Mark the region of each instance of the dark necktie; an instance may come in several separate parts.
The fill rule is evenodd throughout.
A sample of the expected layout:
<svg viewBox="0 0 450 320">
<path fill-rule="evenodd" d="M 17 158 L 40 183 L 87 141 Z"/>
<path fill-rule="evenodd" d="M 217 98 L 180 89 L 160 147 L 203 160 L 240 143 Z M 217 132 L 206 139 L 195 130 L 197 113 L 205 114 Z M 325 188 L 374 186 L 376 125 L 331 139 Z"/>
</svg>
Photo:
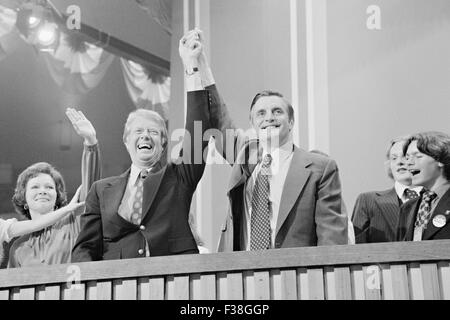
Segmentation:
<svg viewBox="0 0 450 320">
<path fill-rule="evenodd" d="M 419 195 L 413 190 L 406 188 L 404 191 L 404 195 L 407 201 L 418 198 Z"/>
<path fill-rule="evenodd" d="M 139 175 L 138 178 L 137 187 L 133 203 L 131 218 L 131 222 L 134 224 L 139 225 L 141 222 L 142 216 L 142 212 L 143 190 L 143 182 L 146 177 L 147 177 L 148 173 L 147 169 L 143 169 Z"/>
<path fill-rule="evenodd" d="M 269 197 L 270 192 L 269 177 L 271 174 L 270 166 L 272 161 L 272 158 L 268 153 L 263 160 L 260 171 L 257 177 L 253 191 L 251 205 L 252 205 L 251 220 L 250 250 L 262 250 L 270 248 L 271 242 L 270 213 L 271 207 Z"/>
<path fill-rule="evenodd" d="M 437 196 L 437 194 L 432 191 L 425 191 L 423 195 L 422 200 L 420 204 L 415 224 L 416 229 L 417 228 L 422 226 L 425 230 L 428 223 L 429 219 L 431 215 L 431 203 Z"/>
</svg>

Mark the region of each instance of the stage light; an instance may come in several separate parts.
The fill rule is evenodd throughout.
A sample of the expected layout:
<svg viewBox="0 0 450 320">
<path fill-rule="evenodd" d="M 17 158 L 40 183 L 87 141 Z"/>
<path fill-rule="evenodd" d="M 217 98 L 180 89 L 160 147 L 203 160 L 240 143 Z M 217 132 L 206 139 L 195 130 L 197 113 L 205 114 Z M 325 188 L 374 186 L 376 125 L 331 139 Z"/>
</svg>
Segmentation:
<svg viewBox="0 0 450 320">
<path fill-rule="evenodd" d="M 28 20 L 28 25 L 30 29 L 33 29 L 37 27 L 41 23 L 42 19 L 38 17 L 34 16 L 30 16 Z"/>
<path fill-rule="evenodd" d="M 19 8 L 17 16 L 16 25 L 18 29 L 25 38 L 32 36 L 35 31 L 39 28 L 47 21 L 53 21 L 53 16 L 51 10 L 45 7 L 32 3 L 25 3 Z"/>
<path fill-rule="evenodd" d="M 36 42 L 35 44 L 39 51 L 52 51 L 56 49 L 59 43 L 60 32 L 58 26 L 54 23 L 45 22 L 37 31 Z"/>
<path fill-rule="evenodd" d="M 53 44 L 56 39 L 57 34 L 56 30 L 57 28 L 56 24 L 49 23 L 45 23 L 38 31 L 38 36 L 37 36 L 39 43 L 43 46 L 48 46 L 52 44 Z"/>
</svg>

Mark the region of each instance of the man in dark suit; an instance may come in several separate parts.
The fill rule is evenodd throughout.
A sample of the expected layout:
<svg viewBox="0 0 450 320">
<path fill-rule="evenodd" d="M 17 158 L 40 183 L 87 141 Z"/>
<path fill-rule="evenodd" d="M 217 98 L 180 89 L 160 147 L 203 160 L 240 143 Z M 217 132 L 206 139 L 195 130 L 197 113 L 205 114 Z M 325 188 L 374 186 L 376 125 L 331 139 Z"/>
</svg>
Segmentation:
<svg viewBox="0 0 450 320">
<path fill-rule="evenodd" d="M 411 186 L 411 174 L 408 169 L 403 153 L 403 147 L 405 142 L 409 137 L 405 136 L 391 140 L 386 155 L 387 160 L 386 165 L 388 175 L 394 182 L 394 186 L 388 190 L 380 191 L 366 192 L 359 195 L 357 199 L 354 207 L 352 219 L 354 227 L 356 243 L 364 243 L 387 242 L 395 241 L 397 224 L 401 205 L 412 198 L 417 197 L 422 188 Z"/>
<path fill-rule="evenodd" d="M 347 215 L 341 211 L 342 206 L 341 187 L 337 165 L 334 160 L 324 156 L 307 152 L 294 145 L 292 135 L 294 120 L 293 108 L 281 94 L 271 91 L 263 91 L 256 95 L 250 107 L 250 119 L 256 136 L 250 137 L 234 127 L 216 87 L 203 50 L 198 55 L 198 67 L 202 83 L 210 94 L 212 110 L 211 117 L 211 125 L 221 131 L 221 139 L 216 139 L 216 146 L 233 168 L 228 189 L 230 203 L 228 215 L 224 226 L 219 245 L 219 251 L 257 250 L 278 248 L 325 245 L 347 244 Z M 186 35 L 183 41 L 186 45 L 202 48 L 201 32 L 194 30 Z"/>
<path fill-rule="evenodd" d="M 450 135 L 438 132 L 425 132 L 414 135 L 406 141 L 404 148 L 408 162 L 408 168 L 412 174 L 412 180 L 413 184 L 423 185 L 424 189 L 420 197 L 405 204 L 401 208 L 397 232 L 397 240 L 402 241 L 418 241 L 427 240 L 450 239 Z"/>
<path fill-rule="evenodd" d="M 197 246 L 188 222 L 189 211 L 193 194 L 204 170 L 203 150 L 207 145 L 206 141 L 197 142 L 190 139 L 200 134 L 200 140 L 204 131 L 209 128 L 209 100 L 207 91 L 189 92 L 187 99 L 188 106 L 186 124 L 186 134 L 183 141 L 182 157 L 177 161 L 167 163 L 165 157 L 168 141 L 166 126 L 164 121 L 156 112 L 140 109 L 130 114 L 125 126 L 123 140 L 132 161 L 131 168 L 121 175 L 104 179 L 93 184 L 86 199 L 86 210 L 81 219 L 81 230 L 72 254 L 72 262 L 115 259 L 124 259 L 151 256 L 159 256 L 177 254 L 198 253 Z M 194 132 L 194 121 L 201 125 L 202 132 Z"/>
</svg>

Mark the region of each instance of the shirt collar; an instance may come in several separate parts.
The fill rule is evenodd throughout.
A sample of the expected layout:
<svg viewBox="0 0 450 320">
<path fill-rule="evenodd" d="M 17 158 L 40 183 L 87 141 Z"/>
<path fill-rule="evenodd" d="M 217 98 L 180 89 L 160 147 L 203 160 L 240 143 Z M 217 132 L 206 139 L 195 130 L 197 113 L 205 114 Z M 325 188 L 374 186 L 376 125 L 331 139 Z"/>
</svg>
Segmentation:
<svg viewBox="0 0 450 320">
<path fill-rule="evenodd" d="M 423 187 L 419 186 L 420 187 L 414 187 L 406 186 L 397 181 L 396 180 L 394 186 L 396 193 L 400 199 L 404 199 L 404 193 L 405 189 L 409 189 L 415 191 L 418 195 L 422 191 Z"/>
<path fill-rule="evenodd" d="M 263 153 L 262 160 L 269 152 L 272 157 L 274 161 L 279 162 L 277 161 L 278 159 L 280 163 L 281 162 L 287 159 L 293 152 L 293 146 L 294 148 L 293 142 L 290 138 L 285 144 L 277 148 L 274 148 L 270 150 L 267 150 L 265 145 L 264 144 L 262 145 L 263 149 Z"/>
<path fill-rule="evenodd" d="M 437 198 L 441 198 L 448 190 L 450 187 L 450 183 L 447 183 L 440 186 L 434 190 L 433 191 L 437 194 Z"/>
<path fill-rule="evenodd" d="M 131 185 L 135 185 L 137 181 L 139 175 L 142 170 L 142 169 L 133 164 L 132 163 L 129 179 L 129 184 Z M 147 172 L 150 172 L 152 168 L 146 168 Z"/>
</svg>

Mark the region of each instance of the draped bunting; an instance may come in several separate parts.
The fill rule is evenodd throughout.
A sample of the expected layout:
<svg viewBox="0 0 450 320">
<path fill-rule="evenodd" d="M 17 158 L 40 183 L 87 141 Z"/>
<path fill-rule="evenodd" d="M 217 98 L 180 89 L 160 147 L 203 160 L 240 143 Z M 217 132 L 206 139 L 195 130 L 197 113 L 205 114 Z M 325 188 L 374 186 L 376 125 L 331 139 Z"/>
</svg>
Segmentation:
<svg viewBox="0 0 450 320">
<path fill-rule="evenodd" d="M 126 85 L 131 99 L 137 108 L 143 108 L 157 111 L 166 121 L 168 118 L 168 112 L 170 96 L 170 77 L 164 76 L 159 74 L 155 74 L 149 71 L 144 67 L 132 61 L 121 58 L 121 63 Z"/>
<path fill-rule="evenodd" d="M 157 22 L 162 26 L 164 30 L 170 34 L 172 34 L 172 28 L 171 24 L 172 16 L 172 0 L 136 0 L 139 6 L 143 9 Z"/>
<path fill-rule="evenodd" d="M 56 48 L 41 53 L 51 76 L 58 86 L 68 93 L 75 95 L 81 95 L 85 94 L 97 86 L 103 78 L 114 59 L 114 55 L 101 48 L 86 42 L 82 36 L 76 32 L 70 33 L 60 32 Z M 167 121 L 170 95 L 170 78 L 159 73 L 150 71 L 139 64 L 121 58 L 120 61 L 127 89 L 131 99 L 137 108 L 144 108 L 157 111 Z M 25 37 L 18 32 L 16 25 L 17 13 L 13 10 L 0 5 L 0 60 L 12 52 L 13 44 L 23 39 L 30 45 L 37 45 L 36 33 Z M 147 8 L 159 17 L 159 22 L 170 30 L 171 1 L 153 1 L 137 0 L 142 7 Z"/>
<path fill-rule="evenodd" d="M 107 52 L 103 49 L 82 41 L 76 38 L 77 34 L 69 35 L 62 33 L 59 46 L 56 50 L 43 53 L 49 72 L 56 83 L 65 91 L 74 94 L 85 94 L 98 85 L 103 78 L 114 59 L 114 55 Z"/>
<path fill-rule="evenodd" d="M 20 39 L 15 29 L 15 25 L 17 17 L 17 13 L 13 10 L 2 6 L 0 6 L 0 60 L 4 59 L 8 54 L 12 53 L 17 46 Z"/>
</svg>

